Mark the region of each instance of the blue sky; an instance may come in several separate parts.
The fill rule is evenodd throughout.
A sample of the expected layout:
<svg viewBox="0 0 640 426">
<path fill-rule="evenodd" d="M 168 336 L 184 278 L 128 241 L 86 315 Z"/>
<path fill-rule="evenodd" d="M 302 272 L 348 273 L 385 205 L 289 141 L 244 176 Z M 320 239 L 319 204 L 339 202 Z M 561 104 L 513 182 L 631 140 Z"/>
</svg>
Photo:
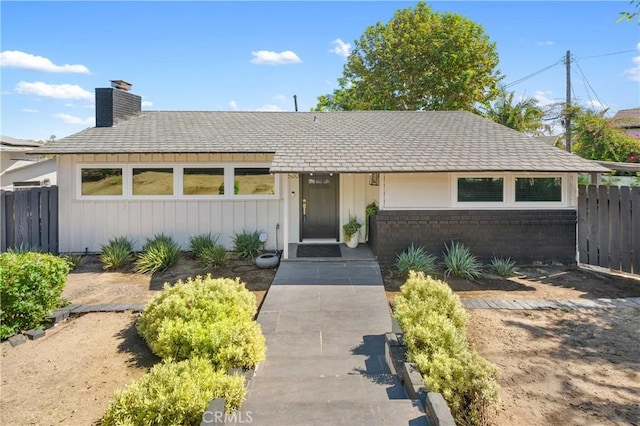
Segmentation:
<svg viewBox="0 0 640 426">
<path fill-rule="evenodd" d="M 143 110 L 294 110 L 293 95 L 297 94 L 299 109 L 306 112 L 316 104 L 317 96 L 335 90 L 349 49 L 369 25 L 390 20 L 397 9 L 413 6 L 417 2 L 358 2 L 294 1 L 280 2 L 151 2 L 0 2 L 1 23 L 1 134 L 28 139 L 60 138 L 94 125 L 93 95 L 95 87 L 109 87 L 111 78 L 133 82 L 133 92 L 143 97 Z M 562 60 L 566 50 L 571 50 L 574 60 L 572 76 L 574 99 L 585 105 L 607 105 L 611 112 L 640 106 L 640 26 L 635 22 L 616 23 L 620 11 L 629 10 L 628 0 L 602 2 L 442 1 L 428 3 L 435 11 L 459 13 L 482 25 L 492 41 L 496 42 L 500 58 L 499 67 L 507 85 L 555 63 L 550 69 L 509 88 L 519 95 L 536 97 L 542 105 L 565 98 L 565 69 Z"/>
</svg>

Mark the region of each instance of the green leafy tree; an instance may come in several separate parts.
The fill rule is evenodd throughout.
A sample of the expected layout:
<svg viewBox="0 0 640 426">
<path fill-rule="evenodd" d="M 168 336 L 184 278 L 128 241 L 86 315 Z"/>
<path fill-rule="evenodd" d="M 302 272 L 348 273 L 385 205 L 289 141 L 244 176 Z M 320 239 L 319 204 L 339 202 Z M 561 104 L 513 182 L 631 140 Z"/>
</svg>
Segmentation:
<svg viewBox="0 0 640 426">
<path fill-rule="evenodd" d="M 452 13 L 437 13 L 421 1 L 415 7 L 398 10 L 388 23 L 378 23 L 367 28 L 356 44 L 343 69 L 343 76 L 338 79 L 339 88 L 332 93 L 320 96 L 315 110 L 321 111 L 334 110 L 467 110 L 476 112 L 478 105 L 487 105 L 498 93 L 497 84 L 501 78 L 497 69 L 498 57 L 495 43 L 491 41 L 481 26 L 465 17 Z"/>
<path fill-rule="evenodd" d="M 582 110 L 573 115 L 572 130 L 574 137 L 573 152 L 582 157 L 594 160 L 620 162 L 640 163 L 640 140 L 625 134 L 618 124 L 604 116 L 606 111 L 598 112 L 587 110 Z"/>
<path fill-rule="evenodd" d="M 507 92 L 505 88 L 501 88 L 497 99 L 490 103 L 489 107 L 484 110 L 484 116 L 498 123 L 518 131 L 537 136 L 542 134 L 545 127 L 543 123 L 544 111 L 539 107 L 536 99 L 531 97 L 522 99 L 516 103 L 514 99 L 515 95 L 514 92 Z"/>
</svg>

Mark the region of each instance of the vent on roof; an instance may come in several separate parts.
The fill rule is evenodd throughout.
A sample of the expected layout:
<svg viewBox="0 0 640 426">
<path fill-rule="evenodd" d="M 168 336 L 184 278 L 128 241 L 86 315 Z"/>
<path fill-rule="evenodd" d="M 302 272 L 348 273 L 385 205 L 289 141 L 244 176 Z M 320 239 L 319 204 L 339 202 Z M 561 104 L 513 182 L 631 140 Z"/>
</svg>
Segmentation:
<svg viewBox="0 0 640 426">
<path fill-rule="evenodd" d="M 96 127 L 110 127 L 141 112 L 141 97 L 129 92 L 132 85 L 122 80 L 111 80 L 112 88 L 95 88 L 96 110 Z"/>
</svg>

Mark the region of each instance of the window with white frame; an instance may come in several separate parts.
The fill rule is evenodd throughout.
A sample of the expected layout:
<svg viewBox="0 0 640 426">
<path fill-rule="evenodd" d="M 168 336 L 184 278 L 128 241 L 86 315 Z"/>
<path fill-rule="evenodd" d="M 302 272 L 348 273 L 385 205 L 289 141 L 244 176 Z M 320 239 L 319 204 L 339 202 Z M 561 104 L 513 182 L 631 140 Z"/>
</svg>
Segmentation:
<svg viewBox="0 0 640 426">
<path fill-rule="evenodd" d="M 172 167 L 134 167 L 132 170 L 132 193 L 135 197 L 136 195 L 151 196 L 169 196 L 174 194 L 174 184 L 173 186 L 174 172 Z"/>
<path fill-rule="evenodd" d="M 124 192 L 123 189 L 123 169 L 117 167 L 109 168 L 87 167 L 80 168 L 80 193 L 84 196 L 122 196 Z"/>
<path fill-rule="evenodd" d="M 515 177 L 515 202 L 562 202 L 562 178 L 558 177 Z"/>
<path fill-rule="evenodd" d="M 204 164 L 200 163 L 184 164 L 153 164 L 113 165 L 107 164 L 78 164 L 76 169 L 79 183 L 78 196 L 97 199 L 101 197 L 110 198 L 134 198 L 141 197 L 148 198 L 159 197 L 163 199 L 170 197 L 181 199 L 200 198 L 217 198 L 232 199 L 236 197 L 246 199 L 267 199 L 277 197 L 277 179 L 264 164 Z"/>
<path fill-rule="evenodd" d="M 500 177 L 459 177 L 457 180 L 457 202 L 504 202 L 504 178 Z"/>
<path fill-rule="evenodd" d="M 200 195 L 225 195 L 225 169 L 222 167 L 183 167 L 182 181 L 183 195 L 191 196 Z"/>
<path fill-rule="evenodd" d="M 275 176 L 269 172 L 269 167 L 256 167 L 252 168 L 246 167 L 235 167 L 233 170 L 234 194 L 241 195 L 275 195 Z"/>
</svg>

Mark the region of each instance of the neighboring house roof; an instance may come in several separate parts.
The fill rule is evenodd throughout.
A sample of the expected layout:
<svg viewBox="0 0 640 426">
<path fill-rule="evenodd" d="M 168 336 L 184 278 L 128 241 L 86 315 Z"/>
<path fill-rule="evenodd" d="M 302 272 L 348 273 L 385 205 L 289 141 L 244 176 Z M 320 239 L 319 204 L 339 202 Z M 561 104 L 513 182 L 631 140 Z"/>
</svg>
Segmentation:
<svg viewBox="0 0 640 426">
<path fill-rule="evenodd" d="M 23 152 L 37 147 L 41 147 L 41 144 L 31 140 L 20 139 L 6 136 L 2 135 L 0 138 L 0 151 Z"/>
<path fill-rule="evenodd" d="M 366 111 L 311 113 L 304 112 L 144 112 L 112 127 L 90 128 L 37 149 L 37 153 L 63 154 L 134 153 L 201 153 L 269 152 L 275 154 L 271 166 L 272 172 L 417 172 L 440 171 L 562 171 L 608 172 L 606 168 L 548 145 L 533 143 L 530 137 L 469 112 L 433 111 Z"/>
<path fill-rule="evenodd" d="M 620 127 L 627 128 L 636 128 L 640 127 L 640 108 L 630 109 L 620 110 L 615 114 L 612 120 L 620 125 Z"/>
</svg>

